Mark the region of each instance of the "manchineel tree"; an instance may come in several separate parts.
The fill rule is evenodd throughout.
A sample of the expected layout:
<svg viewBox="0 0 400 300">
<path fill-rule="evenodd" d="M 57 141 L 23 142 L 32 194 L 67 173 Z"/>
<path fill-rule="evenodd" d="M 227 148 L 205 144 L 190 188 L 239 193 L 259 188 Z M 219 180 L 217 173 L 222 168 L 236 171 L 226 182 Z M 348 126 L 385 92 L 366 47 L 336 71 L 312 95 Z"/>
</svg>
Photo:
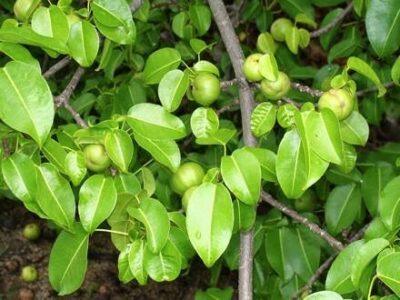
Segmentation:
<svg viewBox="0 0 400 300">
<path fill-rule="evenodd" d="M 400 251 L 397 235 L 400 225 L 400 144 L 395 142 L 399 129 L 400 38 L 400 0 L 262 0 L 207 1 L 160 0 L 150 1 L 100 0 L 81 1 L 0 0 L 0 53 L 0 113 L 2 196 L 20 200 L 28 210 L 52 224 L 59 232 L 51 251 L 48 269 L 50 284 L 61 296 L 78 290 L 85 278 L 91 235 L 110 234 L 112 242 L 120 253 L 118 260 L 119 280 L 126 284 L 133 280 L 144 286 L 150 279 L 158 282 L 175 280 L 188 267 L 197 254 L 216 278 L 221 267 L 239 271 L 238 295 L 240 299 L 398 299 L 400 295 Z M 196 292 L 196 299 L 232 299 L 233 289 L 211 289 Z M 39 239 L 40 229 L 32 225 L 23 232 L 27 239 Z M 22 271 L 23 280 L 32 281 L 38 276 L 33 265 Z"/>
</svg>

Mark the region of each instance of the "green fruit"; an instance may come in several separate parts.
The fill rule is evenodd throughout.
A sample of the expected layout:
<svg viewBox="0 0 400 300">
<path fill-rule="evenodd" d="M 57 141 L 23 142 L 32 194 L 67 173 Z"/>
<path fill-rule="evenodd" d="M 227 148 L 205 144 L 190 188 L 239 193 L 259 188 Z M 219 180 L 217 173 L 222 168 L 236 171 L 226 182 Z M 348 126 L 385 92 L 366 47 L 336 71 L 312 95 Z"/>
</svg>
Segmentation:
<svg viewBox="0 0 400 300">
<path fill-rule="evenodd" d="M 214 74 L 204 72 L 200 72 L 193 81 L 192 86 L 192 95 L 194 100 L 198 103 L 203 106 L 208 106 L 212 104 L 219 97 L 220 93 L 220 81 Z"/>
<path fill-rule="evenodd" d="M 184 211 L 186 211 L 188 206 L 189 200 L 194 191 L 197 187 L 198 186 L 193 186 L 191 187 L 185 191 L 181 200 Z"/>
<path fill-rule="evenodd" d="M 254 82 L 259 81 L 263 79 L 263 77 L 259 71 L 259 60 L 262 56 L 262 54 L 257 53 L 249 56 L 246 59 L 243 66 L 243 71 L 245 76 L 248 81 Z"/>
<path fill-rule="evenodd" d="M 267 54 L 265 53 L 273 54 L 276 52 L 277 48 L 277 46 L 272 36 L 269 32 L 264 32 L 259 35 L 257 39 L 257 44 L 256 44 L 258 51 L 263 52 L 261 53 Z"/>
<path fill-rule="evenodd" d="M 276 41 L 282 42 L 285 41 L 285 37 L 286 35 L 293 26 L 293 22 L 288 19 L 284 18 L 280 18 L 273 22 L 273 24 L 271 26 L 271 33 L 273 37 Z"/>
<path fill-rule="evenodd" d="M 200 185 L 205 174 L 203 168 L 198 164 L 193 162 L 189 162 L 181 165 L 178 169 L 173 175 L 170 182 L 171 187 L 174 192 L 178 194 L 182 195 L 190 188 L 194 186 Z"/>
<path fill-rule="evenodd" d="M 30 17 L 39 4 L 40 4 L 41 0 L 17 0 L 15 3 L 13 8 L 16 18 L 21 21 L 27 21 Z"/>
<path fill-rule="evenodd" d="M 351 93 L 344 89 L 331 89 L 323 94 L 319 99 L 318 104 L 319 109 L 327 108 L 334 112 L 339 120 L 344 120 L 350 115 L 354 108 L 355 99 Z"/>
<path fill-rule="evenodd" d="M 283 72 L 279 72 L 277 81 L 272 81 L 265 79 L 264 78 L 261 82 L 261 89 L 264 94 L 267 98 L 272 100 L 276 100 L 280 99 L 286 95 L 290 88 L 290 80 L 288 76 L 284 73 Z"/>
<path fill-rule="evenodd" d="M 295 207 L 297 211 L 302 212 L 309 212 L 314 210 L 315 208 L 316 203 L 315 198 L 316 198 L 314 193 L 310 190 L 306 190 L 301 197 L 297 199 L 295 199 Z"/>
<path fill-rule="evenodd" d="M 93 144 L 85 147 L 83 151 L 84 153 L 86 163 L 86 167 L 90 170 L 94 172 L 101 172 L 105 170 L 110 166 L 111 162 L 110 158 L 109 158 L 103 145 L 99 144 Z"/>
<path fill-rule="evenodd" d="M 26 225 L 23 230 L 23 235 L 26 239 L 31 240 L 37 240 L 40 236 L 40 227 L 35 223 L 31 223 L 27 225 Z"/>
<path fill-rule="evenodd" d="M 22 268 L 21 275 L 20 275 L 22 280 L 27 282 L 31 282 L 36 281 L 38 277 L 38 273 L 35 267 L 31 265 L 30 266 L 26 266 Z"/>
</svg>

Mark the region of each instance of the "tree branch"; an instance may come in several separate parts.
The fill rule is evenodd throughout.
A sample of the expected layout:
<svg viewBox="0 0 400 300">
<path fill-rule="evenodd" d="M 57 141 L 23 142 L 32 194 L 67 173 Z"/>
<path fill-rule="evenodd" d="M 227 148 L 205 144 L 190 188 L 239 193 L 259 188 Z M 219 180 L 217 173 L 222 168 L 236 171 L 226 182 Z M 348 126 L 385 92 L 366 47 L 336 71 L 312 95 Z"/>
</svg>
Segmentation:
<svg viewBox="0 0 400 300">
<path fill-rule="evenodd" d="M 243 133 L 243 137 L 245 145 L 253 147 L 257 144 L 255 137 L 252 135 L 250 127 L 250 119 L 254 104 L 253 94 L 249 85 L 246 80 L 242 70 L 244 60 L 244 56 L 240 44 L 228 15 L 224 4 L 222 0 L 208 0 L 211 10 L 228 54 L 230 58 L 239 87 L 239 95 Z M 252 300 L 252 281 L 253 247 L 253 231 L 241 232 L 240 241 L 240 252 L 239 275 L 239 299 L 244 300 Z"/>
<path fill-rule="evenodd" d="M 310 37 L 313 38 L 319 37 L 321 35 L 329 31 L 334 27 L 340 23 L 352 9 L 353 7 L 353 2 L 351 1 L 343 11 L 334 19 L 328 24 L 325 26 L 321 28 L 310 33 Z"/>
<path fill-rule="evenodd" d="M 330 244 L 334 249 L 339 251 L 343 250 L 344 246 L 341 242 L 333 237 L 326 231 L 321 228 L 316 224 L 311 221 L 305 217 L 299 214 L 295 211 L 284 205 L 280 202 L 275 199 L 270 195 L 262 191 L 261 199 L 290 217 L 306 226 L 309 230 L 313 232 L 322 238 Z"/>
<path fill-rule="evenodd" d="M 307 93 L 314 97 L 318 97 L 322 96 L 323 92 L 319 90 L 314 89 L 310 87 L 299 83 L 293 82 L 292 81 L 291 86 L 294 89 L 300 90 L 298 91 L 302 92 Z"/>
<path fill-rule="evenodd" d="M 56 107 L 63 107 L 67 109 L 71 114 L 77 124 L 84 128 L 88 127 L 87 123 L 82 118 L 78 112 L 74 110 L 72 106 L 69 103 L 70 98 L 73 92 L 76 88 L 81 78 L 85 71 L 82 67 L 78 67 L 70 81 L 66 87 L 60 95 L 54 98 L 54 100 Z"/>
<path fill-rule="evenodd" d="M 43 73 L 43 77 L 47 79 L 52 76 L 59 71 L 69 64 L 71 62 L 71 58 L 67 56 L 66 56 L 48 69 L 47 71 Z"/>
<path fill-rule="evenodd" d="M 362 90 L 356 92 L 357 96 L 363 96 L 368 93 L 377 91 L 379 89 L 376 86 L 374 87 L 369 88 Z M 393 82 L 389 82 L 382 85 L 386 88 L 390 88 L 395 86 L 395 83 Z"/>
</svg>

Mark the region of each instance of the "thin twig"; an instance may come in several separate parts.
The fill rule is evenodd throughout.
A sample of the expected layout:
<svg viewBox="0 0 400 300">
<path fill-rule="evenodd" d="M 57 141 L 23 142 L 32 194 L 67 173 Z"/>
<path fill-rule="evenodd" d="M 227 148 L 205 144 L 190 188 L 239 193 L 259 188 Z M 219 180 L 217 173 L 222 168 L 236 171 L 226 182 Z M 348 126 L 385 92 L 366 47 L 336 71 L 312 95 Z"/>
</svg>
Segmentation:
<svg viewBox="0 0 400 300">
<path fill-rule="evenodd" d="M 234 100 L 228 104 L 220 108 L 220 109 L 216 111 L 217 115 L 220 115 L 225 112 L 230 110 L 232 108 L 240 104 L 240 103 L 239 99 L 236 99 Z"/>
<path fill-rule="evenodd" d="M 262 191 L 262 200 L 266 202 L 272 206 L 276 208 L 293 219 L 301 223 L 306 226 L 309 230 L 313 232 L 322 238 L 326 241 L 336 250 L 342 251 L 344 247 L 343 244 L 332 236 L 326 231 L 321 228 L 316 224 L 311 221 L 305 217 L 299 214 L 295 211 L 284 205 L 280 202 L 275 199 L 270 195 Z"/>
<path fill-rule="evenodd" d="M 71 62 L 71 58 L 67 56 L 68 57 L 65 57 L 49 68 L 47 71 L 43 73 L 43 77 L 47 79 L 48 78 L 52 76 L 59 71 L 69 64 Z"/>
<path fill-rule="evenodd" d="M 231 80 L 226 81 L 222 81 L 220 84 L 220 86 L 222 90 L 226 90 L 227 89 L 233 85 L 237 84 L 238 82 L 238 81 L 236 78 Z"/>
<path fill-rule="evenodd" d="M 252 147 L 256 146 L 257 142 L 250 129 L 250 119 L 254 104 L 253 94 L 249 85 L 246 80 L 242 70 L 244 60 L 244 56 L 237 36 L 222 0 L 208 0 L 211 10 L 223 41 L 231 61 L 235 75 L 239 85 L 239 94 L 241 114 L 243 134 L 243 138 L 245 145 Z M 239 300 L 250 300 L 253 298 L 252 293 L 253 241 L 253 230 L 241 233 L 240 240 L 239 284 Z"/>
<path fill-rule="evenodd" d="M 321 28 L 310 33 L 310 37 L 313 38 L 319 37 L 321 35 L 329 31 L 334 27 L 340 23 L 352 9 L 353 7 L 353 2 L 351 1 L 343 11 L 334 19 L 328 24 L 325 26 Z"/>
<path fill-rule="evenodd" d="M 356 92 L 358 93 L 356 93 L 358 97 L 363 96 L 366 94 L 371 93 L 369 92 L 374 92 L 378 90 L 378 87 L 375 86 L 373 87 L 362 90 Z M 393 82 L 389 82 L 382 85 L 386 88 L 390 88 L 395 86 L 395 83 Z"/>
<path fill-rule="evenodd" d="M 314 89 L 306 85 L 300 84 L 301 83 L 292 82 L 291 85 L 291 87 L 300 91 L 301 92 L 307 93 L 314 97 L 318 97 L 322 96 L 323 92 L 319 90 Z"/>
<path fill-rule="evenodd" d="M 86 122 L 80 115 L 69 103 L 70 98 L 72 94 L 76 88 L 85 70 L 83 68 L 79 67 L 78 67 L 70 81 L 66 87 L 60 95 L 54 98 L 54 100 L 56 107 L 64 107 L 69 111 L 76 122 L 79 125 L 84 128 L 87 128 L 88 126 Z"/>
</svg>

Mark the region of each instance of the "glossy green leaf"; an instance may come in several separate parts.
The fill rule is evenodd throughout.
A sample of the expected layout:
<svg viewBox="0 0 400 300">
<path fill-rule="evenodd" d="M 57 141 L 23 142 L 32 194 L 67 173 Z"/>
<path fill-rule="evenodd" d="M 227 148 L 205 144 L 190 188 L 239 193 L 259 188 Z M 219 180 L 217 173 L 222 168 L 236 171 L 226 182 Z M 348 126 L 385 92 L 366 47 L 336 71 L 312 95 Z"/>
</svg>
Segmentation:
<svg viewBox="0 0 400 300">
<path fill-rule="evenodd" d="M 143 224 L 146 229 L 147 245 L 150 251 L 154 253 L 158 253 L 164 247 L 167 242 L 170 228 L 170 224 L 167 212 L 164 206 L 157 200 L 149 198 L 145 198 L 141 200 L 139 208 L 129 208 L 128 213 Z"/>
<path fill-rule="evenodd" d="M 35 67 L 39 70 L 39 73 L 41 71 L 39 63 L 24 46 L 17 44 L 5 42 L 0 42 L 0 52 L 1 52 L 8 56 L 13 60 L 18 61 L 25 63 L 30 64 Z"/>
<path fill-rule="evenodd" d="M 117 262 L 118 270 L 118 276 L 119 280 L 123 283 L 127 283 L 134 279 L 134 275 L 131 271 L 129 263 L 129 254 L 132 252 L 130 243 L 123 251 L 121 251 L 118 257 L 118 264 Z"/>
<path fill-rule="evenodd" d="M 343 299 L 340 294 L 330 291 L 322 291 L 314 293 L 313 293 L 305 297 L 303 300 L 343 300 Z"/>
<path fill-rule="evenodd" d="M 218 77 L 220 77 L 220 73 L 218 67 L 214 64 L 208 61 L 204 60 L 201 60 L 197 62 L 192 67 L 195 72 L 204 72 L 211 73 L 217 76 Z"/>
<path fill-rule="evenodd" d="M 350 226 L 354 221 L 361 206 L 361 193 L 359 187 L 354 184 L 347 184 L 349 185 L 338 186 L 333 189 L 329 195 L 325 207 L 325 218 L 328 228 L 329 232 L 335 235 L 339 233 L 344 229 Z"/>
<path fill-rule="evenodd" d="M 259 201 L 261 185 L 261 169 L 260 164 L 256 157 L 250 152 L 245 149 L 241 149 L 233 152 L 232 156 L 224 156 L 221 161 L 221 172 L 224 182 L 233 194 L 240 200 L 246 204 L 253 205 Z"/>
<path fill-rule="evenodd" d="M 14 153 L 14 154 L 2 161 L 2 171 L 3 177 L 7 185 L 13 194 L 24 203 L 25 207 L 30 211 L 35 213 L 41 217 L 45 218 L 45 215 L 36 200 L 36 195 L 37 185 L 36 178 L 33 174 L 36 172 L 34 162 L 26 155 L 19 153 Z"/>
<path fill-rule="evenodd" d="M 67 44 L 69 49 L 70 54 L 74 60 L 75 60 L 83 67 L 88 67 L 92 65 L 98 53 L 99 47 L 99 37 L 95 27 L 89 22 L 84 20 L 73 24 L 70 29 L 70 32 Z"/>
<path fill-rule="evenodd" d="M 130 164 L 132 160 L 134 153 L 134 146 L 131 138 L 126 131 L 119 129 L 110 132 L 106 135 L 105 140 L 105 147 L 107 154 L 114 164 L 123 172 L 127 172 Z"/>
<path fill-rule="evenodd" d="M 371 240 L 362 245 L 355 254 L 355 255 L 352 261 L 351 272 L 351 279 L 353 283 L 356 288 L 360 286 L 360 281 L 363 272 L 370 262 L 384 249 L 389 246 L 389 242 L 385 239 L 381 238 L 376 238 L 378 239 Z"/>
<path fill-rule="evenodd" d="M 178 109 L 189 85 L 189 76 L 187 72 L 183 72 L 180 70 L 171 70 L 163 76 L 159 84 L 158 89 L 158 95 L 161 103 L 166 110 L 170 112 L 173 112 Z"/>
<path fill-rule="evenodd" d="M 219 125 L 219 120 L 218 116 L 214 110 L 210 108 L 198 107 L 192 114 L 190 120 L 190 124 L 193 134 L 197 138 L 208 137 L 214 135 L 218 131 Z"/>
<path fill-rule="evenodd" d="M 129 257 L 129 264 L 130 270 L 133 275 L 135 278 L 139 283 L 139 284 L 144 285 L 147 283 L 147 276 L 148 276 L 144 266 L 145 255 L 146 245 L 144 241 L 142 240 L 136 240 L 131 244 L 130 248 Z"/>
<path fill-rule="evenodd" d="M 262 55 L 259 60 L 258 67 L 260 74 L 265 78 L 271 81 L 275 81 L 278 79 L 279 71 L 277 63 L 275 58 L 273 54 L 271 54 L 267 53 L 267 54 Z"/>
<path fill-rule="evenodd" d="M 285 35 L 285 41 L 288 48 L 293 54 L 297 54 L 300 42 L 300 38 L 301 38 L 298 27 L 292 26 Z"/>
<path fill-rule="evenodd" d="M 234 200 L 233 202 L 234 214 L 235 215 L 234 220 L 234 230 L 232 231 L 236 232 L 240 230 L 246 231 L 250 229 L 251 229 L 254 224 L 256 217 L 256 210 L 254 206 L 247 205 L 242 202 L 238 200 Z"/>
<path fill-rule="evenodd" d="M 86 163 L 85 158 L 83 152 L 79 151 L 71 151 L 66 155 L 64 163 L 64 168 L 66 173 L 69 177 L 74 186 L 78 186 L 86 175 L 87 173 Z"/>
<path fill-rule="evenodd" d="M 230 195 L 227 189 L 221 184 L 203 183 L 192 192 L 187 209 L 186 225 L 190 241 L 198 254 L 207 267 L 212 266 L 222 254 L 228 246 L 232 233 L 234 222 L 234 214 L 232 202 Z"/>
<path fill-rule="evenodd" d="M 85 181 L 81 187 L 79 193 L 79 201 L 78 208 L 80 220 L 84 229 L 90 233 L 94 232 L 97 227 L 110 216 L 117 202 L 117 192 L 112 179 L 99 174 L 92 176 Z"/>
<path fill-rule="evenodd" d="M 135 138 L 136 142 L 144 149 L 150 153 L 154 159 L 174 172 L 178 169 L 181 161 L 181 156 L 179 148 L 176 142 L 168 140 L 156 140 L 150 139 L 143 135 L 136 133 Z"/>
<path fill-rule="evenodd" d="M 210 136 L 206 137 L 196 138 L 196 143 L 200 145 L 225 145 L 235 136 L 237 131 L 235 129 L 221 128 L 219 129 L 218 129 L 216 133 Z"/>
<path fill-rule="evenodd" d="M 267 149 L 259 148 L 245 148 L 249 151 L 257 158 L 260 164 L 261 170 L 261 175 L 262 179 L 266 181 L 275 182 L 277 181 L 276 176 L 276 167 L 275 169 L 276 161 L 276 154 L 273 152 Z"/>
<path fill-rule="evenodd" d="M 162 106 L 150 103 L 141 103 L 131 107 L 128 113 L 127 121 L 134 131 L 135 135 L 137 133 L 145 136 L 150 139 L 169 140 L 182 138 L 186 136 L 186 129 L 184 123 L 177 117 L 165 110 Z"/>
<path fill-rule="evenodd" d="M 396 0 L 371 0 L 366 13 L 365 21 L 368 38 L 373 48 L 380 58 L 390 55 L 400 47 L 400 3 Z M 379 26 L 375 25 L 379 24 Z"/>
<path fill-rule="evenodd" d="M 40 146 L 44 143 L 48 136 L 53 123 L 54 111 L 53 97 L 45 80 L 35 67 L 21 62 L 9 62 L 5 67 L 0 69 L 0 117 L 3 122 L 14 129 L 30 135 Z"/>
<path fill-rule="evenodd" d="M 36 201 L 47 217 L 63 228 L 68 230 L 72 229 L 73 224 L 75 217 L 75 198 L 69 182 L 64 177 L 60 175 L 55 167 L 50 164 L 43 164 L 36 168 L 37 188 Z"/>
<path fill-rule="evenodd" d="M 251 119 L 250 124 L 252 133 L 257 137 L 259 137 L 267 133 L 272 130 L 275 124 L 276 120 L 277 109 L 275 105 L 274 105 L 269 102 L 263 102 L 265 103 L 258 104 L 253 111 L 251 115 Z"/>
<path fill-rule="evenodd" d="M 49 7 L 40 7 L 33 13 L 31 24 L 33 31 L 41 35 L 55 39 L 65 43 L 67 42 L 69 34 L 69 26 L 68 21 L 66 16 L 63 12 L 59 7 L 54 5 L 50 5 Z"/>
<path fill-rule="evenodd" d="M 154 176 L 150 169 L 146 167 L 142 167 L 140 172 L 140 176 L 143 187 L 143 190 L 146 191 L 148 197 L 149 196 L 153 195 L 156 189 L 156 181 Z"/>
<path fill-rule="evenodd" d="M 72 232 L 62 231 L 57 238 L 51 250 L 49 261 L 49 280 L 53 288 L 57 291 L 60 296 L 70 294 L 77 290 L 80 287 L 84 280 L 87 267 L 87 258 L 89 235 L 82 227 L 79 223 L 75 223 Z"/>
<path fill-rule="evenodd" d="M 393 81 L 396 85 L 400 85 L 400 57 L 398 57 L 392 67 L 391 72 L 391 77 Z"/>
<path fill-rule="evenodd" d="M 377 275 L 380 280 L 384 283 L 400 298 L 400 279 L 398 270 L 400 266 L 400 252 L 395 252 L 386 255 L 381 258 L 378 258 L 377 269 Z"/>
<path fill-rule="evenodd" d="M 143 78 L 146 84 L 156 84 L 160 82 L 160 81 L 166 73 L 177 68 L 181 62 L 181 57 L 178 51 L 174 49 L 170 48 L 162 48 L 152 53 L 148 58 L 145 65 L 143 72 Z"/>
<path fill-rule="evenodd" d="M 309 17 L 309 18 L 314 19 L 314 10 L 311 4 L 311 0 L 278 0 L 278 2 L 283 10 L 284 11 L 290 15 L 293 19 L 298 15 L 300 14 L 304 14 Z"/>
<path fill-rule="evenodd" d="M 363 116 L 357 111 L 353 111 L 348 118 L 340 122 L 340 129 L 342 138 L 344 142 L 354 145 L 358 145 L 363 146 L 365 145 L 368 139 L 369 135 L 369 127 L 367 122 Z"/>
<path fill-rule="evenodd" d="M 211 23 L 211 12 L 207 5 L 196 4 L 195 5 L 191 5 L 189 9 L 189 16 L 193 24 L 197 31 L 199 36 L 205 35 L 210 27 Z"/>
<path fill-rule="evenodd" d="M 66 173 L 65 165 L 65 161 L 67 154 L 65 150 L 59 143 L 54 140 L 50 138 L 48 138 L 41 149 L 43 153 L 49 162 L 56 166 L 58 170 L 62 173 Z"/>
<path fill-rule="evenodd" d="M 378 204 L 379 214 L 382 221 L 388 228 L 392 230 L 396 228 L 400 225 L 400 197 L 399 193 L 400 185 L 400 177 L 398 176 L 388 182 L 381 192 L 381 196 L 380 201 Z"/>
</svg>

